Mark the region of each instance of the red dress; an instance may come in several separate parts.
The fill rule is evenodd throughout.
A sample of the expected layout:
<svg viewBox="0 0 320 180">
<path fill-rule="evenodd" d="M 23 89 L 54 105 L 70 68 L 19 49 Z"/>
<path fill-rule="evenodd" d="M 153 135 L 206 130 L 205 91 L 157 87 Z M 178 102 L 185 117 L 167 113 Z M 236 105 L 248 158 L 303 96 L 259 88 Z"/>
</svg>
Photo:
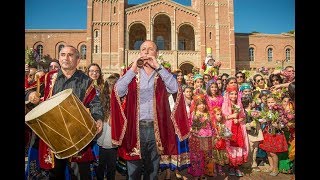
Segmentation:
<svg viewBox="0 0 320 180">
<path fill-rule="evenodd" d="M 275 153 L 288 151 L 288 145 L 285 137 L 282 131 L 277 129 L 275 133 L 272 132 L 272 129 L 271 124 L 267 124 L 263 132 L 264 140 L 259 144 L 259 148 L 260 148 L 268 152 L 271 152 Z"/>
</svg>

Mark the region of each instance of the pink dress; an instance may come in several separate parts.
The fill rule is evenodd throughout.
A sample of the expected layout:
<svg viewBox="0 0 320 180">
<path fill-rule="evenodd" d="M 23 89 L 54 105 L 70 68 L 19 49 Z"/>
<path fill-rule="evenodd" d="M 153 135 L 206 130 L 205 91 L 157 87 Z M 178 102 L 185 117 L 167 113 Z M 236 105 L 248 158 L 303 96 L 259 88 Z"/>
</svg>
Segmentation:
<svg viewBox="0 0 320 180">
<path fill-rule="evenodd" d="M 217 97 L 213 98 L 207 95 L 206 96 L 206 100 L 209 108 L 209 112 L 212 118 L 213 116 L 213 108 L 218 107 L 220 107 L 221 109 L 223 101 L 223 96 L 219 95 Z M 216 124 L 216 122 L 212 122 L 215 124 Z"/>
<path fill-rule="evenodd" d="M 245 125 L 245 121 L 244 119 L 241 123 L 240 121 L 241 132 L 243 136 L 243 147 L 237 147 L 233 146 L 230 144 L 230 140 L 227 140 L 226 145 L 227 155 L 228 153 L 229 159 L 229 164 L 232 166 L 238 166 L 246 162 L 247 162 L 248 158 L 249 146 L 249 142 L 247 133 Z M 224 93 L 224 99 L 222 107 L 222 112 L 224 116 L 226 116 L 232 114 L 232 106 L 228 93 Z M 241 95 L 238 91 L 238 95 L 237 104 L 240 107 L 239 118 L 245 118 L 245 115 L 244 110 L 242 106 L 241 99 Z M 230 131 L 232 127 L 233 118 L 229 120 L 226 120 L 225 124 L 227 128 L 229 128 Z"/>
<path fill-rule="evenodd" d="M 212 137 L 213 133 L 212 132 L 211 121 L 209 113 L 205 113 L 205 116 L 200 117 L 193 112 L 190 119 L 189 123 L 192 128 L 192 132 L 191 135 L 189 139 L 190 161 L 190 165 L 188 168 L 188 173 L 192 175 L 193 176 L 200 176 L 205 174 L 209 176 L 213 176 L 213 170 L 212 163 L 213 165 L 212 150 Z"/>
</svg>

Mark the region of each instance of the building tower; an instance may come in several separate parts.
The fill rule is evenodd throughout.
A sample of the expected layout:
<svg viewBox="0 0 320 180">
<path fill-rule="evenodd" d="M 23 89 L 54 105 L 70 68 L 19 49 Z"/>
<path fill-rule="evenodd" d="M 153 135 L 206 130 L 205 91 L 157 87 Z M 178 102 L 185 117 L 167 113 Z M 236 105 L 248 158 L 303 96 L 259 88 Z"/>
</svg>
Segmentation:
<svg viewBox="0 0 320 180">
<path fill-rule="evenodd" d="M 234 74 L 235 70 L 235 51 L 234 22 L 234 13 L 233 0 L 192 0 L 192 8 L 199 12 L 200 16 L 199 17 L 198 26 L 200 30 L 200 41 L 201 61 L 204 62 L 206 55 L 206 49 L 211 47 L 213 57 L 218 60 L 222 61 L 221 71 L 229 73 Z"/>
<path fill-rule="evenodd" d="M 124 27 L 125 23 L 124 12 L 127 5 L 127 0 L 87 0 L 87 36 L 88 48 L 87 53 L 91 56 L 88 60 L 87 64 L 91 63 L 95 63 L 99 64 L 103 72 L 107 72 L 118 71 L 120 66 L 124 63 Z"/>
</svg>

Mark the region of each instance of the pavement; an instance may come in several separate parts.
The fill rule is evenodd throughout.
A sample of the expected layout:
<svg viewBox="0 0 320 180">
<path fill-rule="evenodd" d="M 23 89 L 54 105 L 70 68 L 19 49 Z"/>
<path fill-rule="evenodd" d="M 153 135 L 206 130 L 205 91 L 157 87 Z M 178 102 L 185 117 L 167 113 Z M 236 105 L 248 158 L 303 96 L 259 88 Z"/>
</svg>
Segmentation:
<svg viewBox="0 0 320 180">
<path fill-rule="evenodd" d="M 215 179 L 216 180 L 264 180 L 294 180 L 295 178 L 294 174 L 289 174 L 279 173 L 278 176 L 270 176 L 269 173 L 263 172 L 263 170 L 268 168 L 269 167 L 267 164 L 264 166 L 259 166 L 260 172 L 257 172 L 243 169 L 242 172 L 244 173 L 244 177 L 228 176 L 228 174 L 227 167 L 224 167 L 224 171 L 226 175 L 222 176 L 219 175 L 215 177 L 212 177 L 206 176 L 207 180 Z M 187 173 L 187 169 L 185 169 L 179 173 L 184 176 L 189 180 L 198 179 L 194 177 Z M 117 172 L 116 179 L 117 180 L 125 180 L 128 178 L 125 176 L 123 176 Z M 165 178 L 165 171 L 161 172 L 159 172 L 159 176 L 158 176 L 160 180 L 164 180 Z M 171 180 L 175 180 L 177 179 L 174 172 L 171 171 Z"/>
</svg>

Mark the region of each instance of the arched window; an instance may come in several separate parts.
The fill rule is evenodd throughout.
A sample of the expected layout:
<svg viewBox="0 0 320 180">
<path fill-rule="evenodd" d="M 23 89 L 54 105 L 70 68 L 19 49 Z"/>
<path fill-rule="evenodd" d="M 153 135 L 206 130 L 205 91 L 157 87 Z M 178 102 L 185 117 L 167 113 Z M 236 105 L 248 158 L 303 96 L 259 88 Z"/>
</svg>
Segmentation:
<svg viewBox="0 0 320 180">
<path fill-rule="evenodd" d="M 94 48 L 94 53 L 98 53 L 98 45 L 95 45 Z"/>
<path fill-rule="evenodd" d="M 249 48 L 249 59 L 250 61 L 254 61 L 254 48 L 250 47 L 252 48 Z"/>
<path fill-rule="evenodd" d="M 268 61 L 272 61 L 273 57 L 273 50 L 274 49 L 270 48 L 268 50 Z"/>
<path fill-rule="evenodd" d="M 40 59 L 42 59 L 43 55 L 43 46 L 42 45 L 38 45 L 36 48 L 36 51 Z"/>
<path fill-rule="evenodd" d="M 164 50 L 164 44 L 165 46 L 164 42 L 165 44 L 163 36 L 157 36 L 156 41 L 157 47 L 158 45 L 159 50 Z"/>
<path fill-rule="evenodd" d="M 287 47 L 285 54 L 286 52 L 286 60 L 287 62 L 290 61 L 291 50 L 288 48 Z"/>
<path fill-rule="evenodd" d="M 94 33 L 94 37 L 97 38 L 99 37 L 99 30 L 95 30 Z"/>
<path fill-rule="evenodd" d="M 80 49 L 81 55 L 81 59 L 84 59 L 82 60 L 86 59 L 86 45 L 81 45 Z"/>
</svg>

